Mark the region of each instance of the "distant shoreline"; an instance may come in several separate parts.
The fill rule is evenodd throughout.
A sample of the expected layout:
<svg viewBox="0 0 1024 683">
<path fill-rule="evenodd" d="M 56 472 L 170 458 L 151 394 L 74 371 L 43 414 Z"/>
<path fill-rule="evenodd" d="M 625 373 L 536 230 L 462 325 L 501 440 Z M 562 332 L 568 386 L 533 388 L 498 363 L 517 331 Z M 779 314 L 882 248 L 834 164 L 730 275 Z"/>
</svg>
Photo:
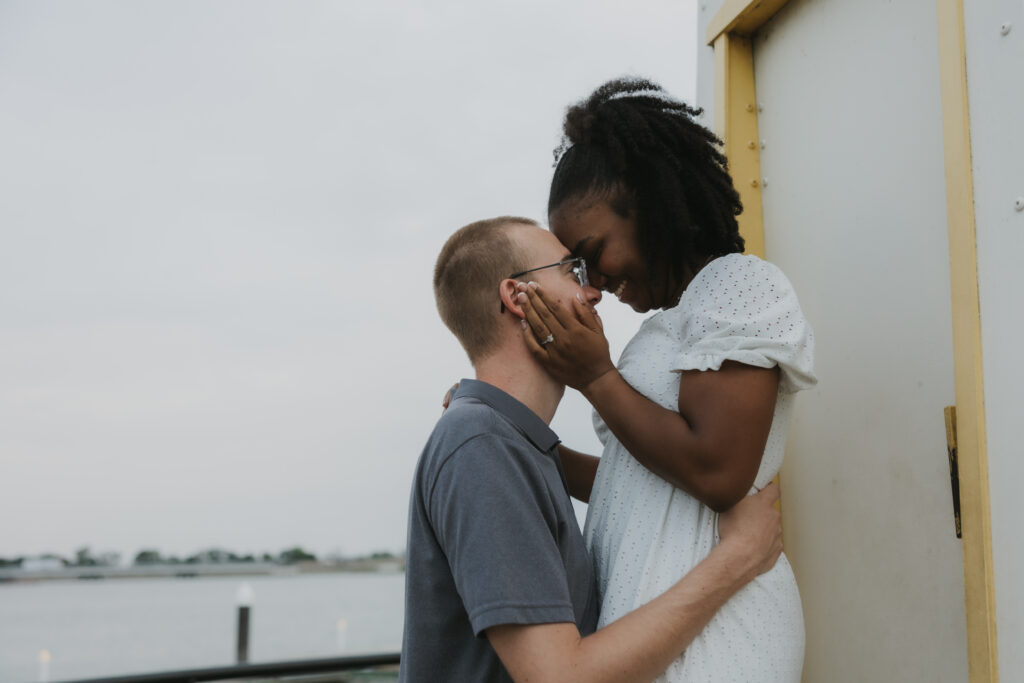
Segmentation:
<svg viewBox="0 0 1024 683">
<path fill-rule="evenodd" d="M 362 558 L 327 562 L 304 562 L 289 564 L 268 562 L 160 563 L 125 566 L 71 566 L 44 569 L 0 568 L 0 584 L 55 580 L 93 580 L 155 578 L 187 578 L 246 576 L 290 576 L 305 574 L 350 572 L 357 573 L 399 573 L 404 571 L 404 558 Z"/>
</svg>

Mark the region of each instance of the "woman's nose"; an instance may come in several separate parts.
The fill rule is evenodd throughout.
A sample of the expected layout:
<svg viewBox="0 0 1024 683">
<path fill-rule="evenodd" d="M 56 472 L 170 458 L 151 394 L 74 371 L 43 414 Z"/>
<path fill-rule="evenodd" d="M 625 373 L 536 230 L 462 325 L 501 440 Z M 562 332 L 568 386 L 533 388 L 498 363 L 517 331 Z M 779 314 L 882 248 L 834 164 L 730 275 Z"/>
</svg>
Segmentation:
<svg viewBox="0 0 1024 683">
<path fill-rule="evenodd" d="M 595 305 L 601 301 L 602 297 L 601 291 L 592 285 L 584 288 L 584 297 L 591 305 Z"/>
</svg>

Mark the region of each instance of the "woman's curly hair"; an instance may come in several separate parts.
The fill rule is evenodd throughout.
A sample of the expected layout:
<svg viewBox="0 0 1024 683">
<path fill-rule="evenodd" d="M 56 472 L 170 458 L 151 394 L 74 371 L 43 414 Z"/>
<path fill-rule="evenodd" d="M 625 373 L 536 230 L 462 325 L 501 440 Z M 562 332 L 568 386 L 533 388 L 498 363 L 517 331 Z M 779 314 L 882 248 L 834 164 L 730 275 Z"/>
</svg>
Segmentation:
<svg viewBox="0 0 1024 683">
<path fill-rule="evenodd" d="M 568 108 L 564 123 L 564 138 L 555 152 L 555 170 L 549 195 L 548 216 L 570 201 L 603 199 L 623 218 L 634 217 L 637 224 L 639 247 L 653 281 L 661 274 L 679 283 L 687 271 L 694 273 L 703 265 L 702 258 L 743 251 L 744 243 L 735 218 L 743 209 L 729 174 L 727 160 L 721 149 L 722 141 L 694 119 L 703 112 L 671 98 L 659 85 L 645 79 L 621 78 L 603 84 L 586 99 Z"/>
</svg>

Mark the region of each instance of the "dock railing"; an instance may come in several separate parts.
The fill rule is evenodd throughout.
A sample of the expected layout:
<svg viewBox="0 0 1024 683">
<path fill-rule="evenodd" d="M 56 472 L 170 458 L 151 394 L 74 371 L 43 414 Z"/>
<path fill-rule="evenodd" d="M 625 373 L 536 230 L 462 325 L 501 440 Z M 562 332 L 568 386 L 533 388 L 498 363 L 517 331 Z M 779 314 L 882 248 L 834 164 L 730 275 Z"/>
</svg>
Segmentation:
<svg viewBox="0 0 1024 683">
<path fill-rule="evenodd" d="M 389 670 L 397 677 L 397 669 L 400 659 L 400 653 L 385 653 L 366 655 L 234 665 L 207 668 L 125 675 L 64 681 L 59 683 L 198 683 L 206 681 L 222 681 L 242 679 L 283 680 L 304 678 L 320 674 L 364 673 Z M 342 675 L 335 680 L 347 680 Z"/>
</svg>

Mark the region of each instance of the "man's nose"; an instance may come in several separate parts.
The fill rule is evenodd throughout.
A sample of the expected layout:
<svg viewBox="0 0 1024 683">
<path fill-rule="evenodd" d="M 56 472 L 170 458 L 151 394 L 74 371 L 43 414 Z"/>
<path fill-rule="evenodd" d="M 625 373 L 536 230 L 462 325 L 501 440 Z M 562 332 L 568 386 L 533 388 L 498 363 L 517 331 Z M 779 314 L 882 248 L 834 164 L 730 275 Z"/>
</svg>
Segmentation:
<svg viewBox="0 0 1024 683">
<path fill-rule="evenodd" d="M 600 302 L 602 298 L 602 294 L 600 290 L 593 286 L 584 287 L 584 297 L 591 305 L 595 305 Z"/>
</svg>

